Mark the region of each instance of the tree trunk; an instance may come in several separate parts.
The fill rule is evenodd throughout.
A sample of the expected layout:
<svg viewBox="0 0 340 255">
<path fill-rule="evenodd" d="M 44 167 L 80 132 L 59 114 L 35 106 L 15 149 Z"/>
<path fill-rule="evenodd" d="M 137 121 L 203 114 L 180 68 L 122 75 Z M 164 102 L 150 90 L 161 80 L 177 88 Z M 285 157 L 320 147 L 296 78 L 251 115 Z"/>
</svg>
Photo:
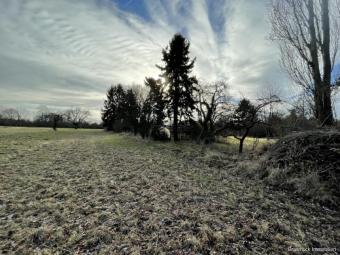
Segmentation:
<svg viewBox="0 0 340 255">
<path fill-rule="evenodd" d="M 311 57 L 311 61 L 309 64 L 310 70 L 311 68 L 313 78 L 314 86 L 315 90 L 314 91 L 315 110 L 316 116 L 315 116 L 320 122 L 320 113 L 322 112 L 321 105 L 322 105 L 321 101 L 321 97 L 322 83 L 320 69 L 319 65 L 318 50 L 316 33 L 315 22 L 315 18 L 314 5 L 313 0 L 309 0 L 308 3 L 308 18 L 310 38 L 310 43 L 308 47 L 310 52 Z"/>
<path fill-rule="evenodd" d="M 333 125 L 333 120 L 330 89 L 331 69 L 330 51 L 329 49 L 330 39 L 329 16 L 328 4 L 328 0 L 322 0 L 322 23 L 323 41 L 321 45 L 321 50 L 323 61 L 323 78 L 322 80 L 320 69 L 319 57 L 318 50 L 318 44 L 316 35 L 315 20 L 315 16 L 313 0 L 308 0 L 309 25 L 309 29 L 311 40 L 309 47 L 310 52 L 312 61 L 309 64 L 312 71 L 314 84 L 315 88 L 314 94 L 315 108 L 316 117 L 322 125 Z"/>
<path fill-rule="evenodd" d="M 57 121 L 55 117 L 54 116 L 53 123 L 53 130 L 56 131 L 57 129 Z"/>
<path fill-rule="evenodd" d="M 180 82 L 176 81 L 177 84 L 175 86 L 175 93 L 173 103 L 173 109 L 174 119 L 173 126 L 173 130 L 174 142 L 179 141 L 178 132 L 178 108 L 180 92 L 179 93 L 178 83 Z"/>
<path fill-rule="evenodd" d="M 248 127 L 247 129 L 246 127 L 245 133 L 243 135 L 239 140 L 240 141 L 239 146 L 239 153 L 241 154 L 243 151 L 243 146 L 245 138 L 247 137 L 249 132 L 252 127 Z"/>
<path fill-rule="evenodd" d="M 243 152 L 243 148 L 244 138 L 241 138 L 239 144 L 239 153 L 241 154 Z"/>
<path fill-rule="evenodd" d="M 321 102 L 320 121 L 322 125 L 333 125 L 333 117 L 331 101 L 331 93 L 330 89 L 331 77 L 331 72 L 332 66 L 331 68 L 330 49 L 330 35 L 329 12 L 329 4 L 328 0 L 322 0 L 322 18 L 321 16 L 322 22 L 323 40 L 322 47 L 323 69 L 323 78 L 321 94 Z"/>
<path fill-rule="evenodd" d="M 174 105 L 173 109 L 174 113 L 174 117 L 173 128 L 174 141 L 179 141 L 178 134 L 178 109 L 177 105 Z"/>
</svg>

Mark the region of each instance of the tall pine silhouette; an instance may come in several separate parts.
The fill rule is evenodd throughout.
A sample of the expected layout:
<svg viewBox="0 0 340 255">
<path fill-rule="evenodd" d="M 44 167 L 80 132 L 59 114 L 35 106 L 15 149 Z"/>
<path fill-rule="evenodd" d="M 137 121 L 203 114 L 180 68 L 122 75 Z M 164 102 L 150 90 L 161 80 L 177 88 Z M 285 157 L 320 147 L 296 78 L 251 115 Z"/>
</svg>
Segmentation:
<svg viewBox="0 0 340 255">
<path fill-rule="evenodd" d="M 127 125 L 132 128 L 135 135 L 137 134 L 138 128 L 138 119 L 140 110 L 138 105 L 137 98 L 135 92 L 131 89 L 127 89 L 125 97 L 125 101 L 123 105 L 123 109 L 124 113 L 123 119 L 125 120 Z"/>
<path fill-rule="evenodd" d="M 165 117 L 166 117 L 164 111 L 166 105 L 166 101 L 164 99 L 164 90 L 163 85 L 160 80 L 156 80 L 150 77 L 145 79 L 145 85 L 150 89 L 146 100 L 147 100 L 150 105 L 151 109 L 151 116 L 153 124 L 154 125 L 158 128 L 162 126 L 163 126 Z"/>
<path fill-rule="evenodd" d="M 168 102 L 168 111 L 173 117 L 173 131 L 174 141 L 179 141 L 178 132 L 178 124 L 181 119 L 191 117 L 195 102 L 194 100 L 193 93 L 196 89 L 194 84 L 197 84 L 197 79 L 193 76 L 189 76 L 194 66 L 195 60 L 196 59 L 190 60 L 189 51 L 190 43 L 180 34 L 175 34 L 170 42 L 169 46 L 162 50 L 163 59 L 161 60 L 165 62 L 165 66 L 157 66 L 162 72 L 161 77 L 165 78 L 165 83 L 168 89 L 166 97 Z"/>
<path fill-rule="evenodd" d="M 111 86 L 109 90 L 107 92 L 107 98 L 104 102 L 104 107 L 102 110 L 102 116 L 103 126 L 108 130 L 113 130 L 113 127 L 116 120 L 122 119 L 124 115 L 123 110 L 124 112 L 124 105 L 123 105 L 125 98 L 125 92 L 121 84 L 119 84 L 115 86 Z"/>
</svg>

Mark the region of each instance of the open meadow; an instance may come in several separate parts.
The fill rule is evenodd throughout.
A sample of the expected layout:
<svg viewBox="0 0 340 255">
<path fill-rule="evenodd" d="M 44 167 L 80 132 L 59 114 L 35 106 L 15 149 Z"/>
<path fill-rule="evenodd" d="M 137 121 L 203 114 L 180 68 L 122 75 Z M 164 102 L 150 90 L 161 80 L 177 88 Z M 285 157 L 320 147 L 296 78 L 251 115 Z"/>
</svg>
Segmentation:
<svg viewBox="0 0 340 255">
<path fill-rule="evenodd" d="M 339 248 L 340 233 L 339 228 L 340 217 L 339 212 L 276 189 L 269 187 L 249 173 L 258 169 L 260 162 L 258 154 L 237 155 L 237 145 L 214 145 L 209 147 L 183 142 L 178 144 L 147 141 L 130 135 L 109 133 L 101 130 L 89 130 L 59 129 L 55 132 L 46 128 L 11 128 L 0 127 L 0 254 L 171 254 L 294 254 L 294 250 L 307 248 L 318 247 Z"/>
</svg>

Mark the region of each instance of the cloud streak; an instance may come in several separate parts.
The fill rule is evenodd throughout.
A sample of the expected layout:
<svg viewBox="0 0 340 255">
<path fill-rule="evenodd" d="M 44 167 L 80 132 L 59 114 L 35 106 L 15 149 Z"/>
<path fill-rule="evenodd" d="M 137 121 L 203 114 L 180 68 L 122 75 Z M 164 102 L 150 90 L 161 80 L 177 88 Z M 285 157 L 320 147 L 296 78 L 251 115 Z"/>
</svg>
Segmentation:
<svg viewBox="0 0 340 255">
<path fill-rule="evenodd" d="M 16 0 L 1 0 L 0 5 L 0 105 L 21 105 L 33 109 L 42 104 L 54 107 L 83 106 L 93 111 L 93 119 L 99 121 L 99 115 L 106 89 L 110 84 L 118 82 L 130 84 L 135 83 L 142 84 L 144 76 L 157 76 L 159 72 L 154 64 L 161 64 L 161 49 L 166 46 L 175 32 L 182 32 L 191 42 L 191 55 L 197 57 L 195 73 L 198 77 L 208 80 L 229 79 L 233 96 L 245 95 L 253 98 L 271 82 L 280 87 L 285 96 L 291 94 L 291 87 L 287 78 L 280 70 L 278 63 L 279 55 L 275 45 L 268 41 L 269 26 L 266 20 L 266 6 L 264 1 L 225 1 L 221 0 L 211 1 L 198 0 L 184 1 L 177 0 L 167 1 L 163 0 L 139 1 L 146 12 L 136 14 L 115 1 L 103 0 L 70 1 L 64 0 L 32 0 L 28 1 Z M 135 4 L 131 1 L 123 4 Z"/>
</svg>

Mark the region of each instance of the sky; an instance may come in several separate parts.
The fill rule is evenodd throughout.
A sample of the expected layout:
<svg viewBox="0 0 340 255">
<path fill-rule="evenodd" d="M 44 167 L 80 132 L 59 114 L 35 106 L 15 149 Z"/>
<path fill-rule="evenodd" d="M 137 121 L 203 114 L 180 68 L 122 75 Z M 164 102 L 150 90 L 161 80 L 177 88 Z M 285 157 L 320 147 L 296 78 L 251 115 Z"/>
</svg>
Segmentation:
<svg viewBox="0 0 340 255">
<path fill-rule="evenodd" d="M 264 0 L 258 1 L 248 0 L 106 0 L 0 0 L 0 108 L 15 107 L 25 115 L 32 116 L 41 109 L 61 110 L 72 107 L 81 107 L 91 111 L 91 121 L 100 121 L 100 112 L 107 90 L 111 84 L 121 83 L 130 85 L 135 84 L 143 85 L 144 77 L 158 77 L 160 71 L 154 66 L 161 63 L 161 50 L 167 46 L 174 33 L 182 33 L 191 43 L 190 57 L 197 57 L 194 73 L 198 78 L 209 81 L 220 80 L 228 81 L 230 94 L 235 98 L 247 97 L 253 99 L 260 97 L 272 90 L 276 91 L 283 99 L 291 102 L 300 92 L 281 68 L 279 62 L 280 55 L 277 44 L 269 40 L 270 26 L 268 20 L 268 2 Z M 340 71 L 340 57 L 335 72 Z M 337 113 L 340 109 L 340 105 L 337 99 Z"/>
</svg>

